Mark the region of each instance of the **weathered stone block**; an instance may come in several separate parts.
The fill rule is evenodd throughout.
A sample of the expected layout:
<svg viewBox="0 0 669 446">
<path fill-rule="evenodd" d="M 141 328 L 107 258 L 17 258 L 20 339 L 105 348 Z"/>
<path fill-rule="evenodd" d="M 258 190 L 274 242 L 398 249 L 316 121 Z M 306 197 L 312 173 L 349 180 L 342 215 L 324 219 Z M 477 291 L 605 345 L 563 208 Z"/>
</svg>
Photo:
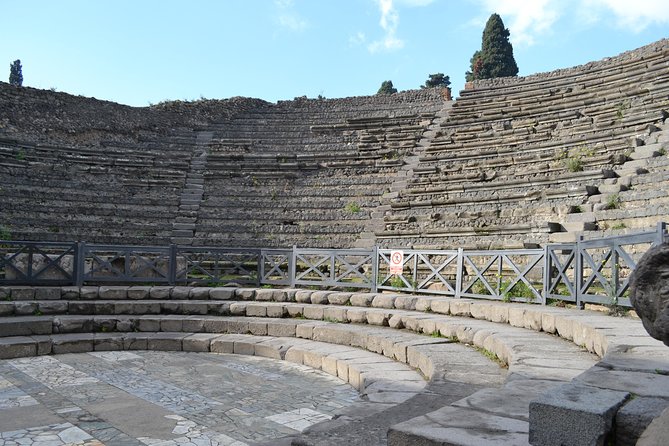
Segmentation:
<svg viewBox="0 0 669 446">
<path fill-rule="evenodd" d="M 131 286 L 127 291 L 128 299 L 137 300 L 149 299 L 152 287 L 148 286 Z"/>
<path fill-rule="evenodd" d="M 246 316 L 253 317 L 267 317 L 267 309 L 265 305 L 259 304 L 248 304 L 246 307 Z"/>
<path fill-rule="evenodd" d="M 249 341 L 235 341 L 233 345 L 233 353 L 237 354 L 246 355 L 251 355 L 251 356 L 255 354 L 255 342 Z"/>
<path fill-rule="evenodd" d="M 94 334 L 71 334 L 63 335 L 59 338 L 53 340 L 52 349 L 53 354 L 78 353 L 89 352 L 94 351 Z"/>
<path fill-rule="evenodd" d="M 443 314 L 447 315 L 450 314 L 450 307 L 451 299 L 443 298 L 445 299 L 436 299 L 431 302 L 431 309 L 434 313 Z"/>
<path fill-rule="evenodd" d="M 17 315 L 32 315 L 36 313 L 38 306 L 36 302 L 28 301 L 14 301 L 14 313 Z"/>
<path fill-rule="evenodd" d="M 347 308 L 327 307 L 324 308 L 323 316 L 324 320 L 340 322 L 348 322 L 347 313 Z"/>
<path fill-rule="evenodd" d="M 260 336 L 268 336 L 268 324 L 265 322 L 250 321 L 248 325 L 248 332 L 253 335 Z"/>
<path fill-rule="evenodd" d="M 311 290 L 300 290 L 296 292 L 295 297 L 295 301 L 299 303 L 311 303 L 311 294 L 314 292 Z"/>
<path fill-rule="evenodd" d="M 328 303 L 332 305 L 346 305 L 349 303 L 352 293 L 340 292 L 336 292 L 328 295 Z"/>
<path fill-rule="evenodd" d="M 292 323 L 286 320 L 286 323 L 282 322 L 267 322 L 267 333 L 269 336 L 284 337 L 296 337 L 296 323 Z"/>
<path fill-rule="evenodd" d="M 414 296 L 396 296 L 394 303 L 394 307 L 398 309 L 415 310 L 417 298 Z"/>
<path fill-rule="evenodd" d="M 281 318 L 285 317 L 288 313 L 286 309 L 283 305 L 271 305 L 266 308 L 267 317 L 274 318 Z"/>
<path fill-rule="evenodd" d="M 256 290 L 252 288 L 237 288 L 235 291 L 235 298 L 244 301 L 249 301 L 254 300 L 255 296 Z"/>
<path fill-rule="evenodd" d="M 535 446 L 556 446 L 605 445 L 612 434 L 613 422 L 618 410 L 629 397 L 629 393 L 602 389 L 578 384 L 569 383 L 560 386 L 544 394 L 530 403 L 529 428 L 529 442 Z"/>
<path fill-rule="evenodd" d="M 128 291 L 129 287 L 123 286 L 101 286 L 98 293 L 100 299 L 111 300 L 120 300 L 127 299 L 128 295 Z"/>
<path fill-rule="evenodd" d="M 256 292 L 255 296 L 255 300 L 260 301 L 272 301 L 274 296 L 274 290 L 270 289 L 257 289 Z"/>
<path fill-rule="evenodd" d="M 363 307 L 370 307 L 374 299 L 377 295 L 373 293 L 356 293 L 351 295 L 350 302 L 352 306 Z"/>
<path fill-rule="evenodd" d="M 395 305 L 394 303 L 397 296 L 393 295 L 383 294 L 377 294 L 372 301 L 370 305 L 375 308 L 394 309 Z"/>
<path fill-rule="evenodd" d="M 228 287 L 220 287 L 218 288 L 214 288 L 210 289 L 209 294 L 209 298 L 213 300 L 232 300 L 235 296 L 235 292 L 236 288 Z"/>
<path fill-rule="evenodd" d="M 669 399 L 661 398 L 653 398 L 637 397 L 625 404 L 617 413 L 616 418 L 616 433 L 615 437 L 617 446 L 634 446 L 646 429 L 654 419 L 660 416 L 663 411 L 669 407 Z"/>
<path fill-rule="evenodd" d="M 371 325 L 386 326 L 388 325 L 389 314 L 378 311 L 368 311 L 366 317 L 367 315 L 367 323 Z"/>
<path fill-rule="evenodd" d="M 80 288 L 80 298 L 83 300 L 94 300 L 99 298 L 99 287 L 93 286 L 84 286 Z"/>
<path fill-rule="evenodd" d="M 57 300 L 61 298 L 61 289 L 56 287 L 39 287 L 35 289 L 35 300 Z"/>
<path fill-rule="evenodd" d="M 182 351 L 182 341 L 185 335 L 176 333 L 157 333 L 148 336 L 147 343 L 147 349 L 151 350 L 166 351 Z"/>
<path fill-rule="evenodd" d="M 68 301 L 51 301 L 47 302 L 39 302 L 37 311 L 45 315 L 50 314 L 64 314 L 68 312 Z"/>
<path fill-rule="evenodd" d="M 189 299 L 200 300 L 208 300 L 210 295 L 210 291 L 211 289 L 207 287 L 195 287 L 190 289 L 189 295 Z"/>
<path fill-rule="evenodd" d="M 197 334 L 193 334 L 186 337 L 182 340 L 182 347 L 183 351 L 196 352 L 210 352 L 210 345 L 212 340 L 216 338 L 221 335 L 214 334 L 198 333 Z"/>
<path fill-rule="evenodd" d="M 204 332 L 211 333 L 228 333 L 228 320 L 224 319 L 212 319 L 208 318 L 204 320 Z"/>
<path fill-rule="evenodd" d="M 304 307 L 303 312 L 304 317 L 308 319 L 322 320 L 324 316 L 324 308 L 320 306 L 314 306 L 308 305 Z"/>
<path fill-rule="evenodd" d="M 35 288 L 29 287 L 11 287 L 11 299 L 15 301 L 19 301 L 34 300 L 35 298 Z"/>
<path fill-rule="evenodd" d="M 191 301 L 189 302 L 184 302 L 182 305 L 182 311 L 184 315 L 206 315 L 208 311 L 209 306 L 209 302 L 196 302 Z"/>
<path fill-rule="evenodd" d="M 641 317 L 644 327 L 649 334 L 669 346 L 669 288 L 667 280 L 669 276 L 669 242 L 649 249 L 639 261 L 630 278 L 630 300 L 637 313 Z"/>
<path fill-rule="evenodd" d="M 0 302 L 0 316 L 5 316 L 12 315 L 14 312 L 14 303 L 12 302 Z"/>
<path fill-rule="evenodd" d="M 458 299 L 450 300 L 450 305 L 449 307 L 451 315 L 458 316 L 470 317 L 471 315 L 470 307 L 472 304 L 471 302 Z"/>
<path fill-rule="evenodd" d="M 63 299 L 74 300 L 80 299 L 80 288 L 75 286 L 70 286 L 66 287 L 61 287 L 60 292 L 61 290 L 61 298 Z"/>
<path fill-rule="evenodd" d="M 170 295 L 171 299 L 180 300 L 184 300 L 188 299 L 190 292 L 190 287 L 180 286 L 176 286 L 171 289 Z"/>
<path fill-rule="evenodd" d="M 37 354 L 37 343 L 32 338 L 26 337 L 14 337 L 12 338 L 0 338 L 0 359 L 9 359 L 34 356 Z"/>
<path fill-rule="evenodd" d="M 367 310 L 354 308 L 347 308 L 347 317 L 350 323 L 366 323 L 367 319 Z"/>
<path fill-rule="evenodd" d="M 247 303 L 245 302 L 235 302 L 230 304 L 230 314 L 234 316 L 245 316 L 246 314 L 246 309 Z"/>
<path fill-rule="evenodd" d="M 169 299 L 171 294 L 172 287 L 166 286 L 154 286 L 150 287 L 149 298 L 154 299 Z M 130 298 L 130 292 L 129 295 Z"/>
<path fill-rule="evenodd" d="M 311 303 L 314 304 L 325 305 L 329 303 L 328 296 L 333 293 L 330 291 L 316 291 L 311 294 Z"/>
</svg>

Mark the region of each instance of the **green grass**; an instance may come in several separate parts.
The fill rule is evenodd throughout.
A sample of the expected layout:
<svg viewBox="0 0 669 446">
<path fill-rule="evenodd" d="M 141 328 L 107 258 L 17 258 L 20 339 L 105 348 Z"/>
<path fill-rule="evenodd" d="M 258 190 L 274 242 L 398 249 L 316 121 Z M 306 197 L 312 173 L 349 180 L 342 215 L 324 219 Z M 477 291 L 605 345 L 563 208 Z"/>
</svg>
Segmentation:
<svg viewBox="0 0 669 446">
<path fill-rule="evenodd" d="M 360 205 L 356 202 L 350 202 L 346 204 L 345 209 L 348 212 L 352 214 L 356 214 L 360 212 L 361 212 L 362 209 Z"/>
<path fill-rule="evenodd" d="M 569 172 L 580 172 L 584 170 L 584 168 L 583 161 L 578 157 L 571 157 L 566 160 L 565 165 L 565 166 Z"/>
<path fill-rule="evenodd" d="M 622 206 L 619 194 L 612 194 L 607 197 L 606 204 L 607 209 L 618 209 L 622 207 Z"/>
<path fill-rule="evenodd" d="M 474 346 L 475 350 L 477 351 L 492 361 L 496 362 L 498 364 L 503 368 L 507 368 L 508 364 L 499 358 L 495 353 L 488 350 L 482 347 L 480 347 Z"/>
</svg>

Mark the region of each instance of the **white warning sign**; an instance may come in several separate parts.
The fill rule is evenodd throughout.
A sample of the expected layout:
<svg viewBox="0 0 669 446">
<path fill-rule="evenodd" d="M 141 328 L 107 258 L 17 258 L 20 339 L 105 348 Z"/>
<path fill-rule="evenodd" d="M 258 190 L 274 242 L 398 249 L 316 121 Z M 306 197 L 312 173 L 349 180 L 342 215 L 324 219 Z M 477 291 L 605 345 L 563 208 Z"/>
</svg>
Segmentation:
<svg viewBox="0 0 669 446">
<path fill-rule="evenodd" d="M 394 250 L 396 251 L 391 251 L 390 258 L 390 268 L 389 270 L 390 274 L 399 275 L 403 274 L 404 255 L 403 251 L 399 250 Z"/>
</svg>

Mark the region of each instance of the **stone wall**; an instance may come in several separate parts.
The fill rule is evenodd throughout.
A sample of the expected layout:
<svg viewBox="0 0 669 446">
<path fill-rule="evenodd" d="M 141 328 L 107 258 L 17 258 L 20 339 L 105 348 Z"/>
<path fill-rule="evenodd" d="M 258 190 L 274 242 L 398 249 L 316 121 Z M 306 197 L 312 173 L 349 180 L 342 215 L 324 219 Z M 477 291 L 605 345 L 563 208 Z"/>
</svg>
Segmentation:
<svg viewBox="0 0 669 446">
<path fill-rule="evenodd" d="M 522 77 L 509 77 L 478 80 L 471 82 L 467 90 L 493 89 L 497 87 L 506 86 L 511 86 L 524 83 L 543 81 L 572 76 L 610 67 L 615 65 L 619 65 L 629 61 L 634 61 L 669 49 L 669 39 L 663 39 L 639 48 L 624 52 L 616 56 L 610 57 L 576 66 L 547 72 L 537 73 Z"/>
</svg>

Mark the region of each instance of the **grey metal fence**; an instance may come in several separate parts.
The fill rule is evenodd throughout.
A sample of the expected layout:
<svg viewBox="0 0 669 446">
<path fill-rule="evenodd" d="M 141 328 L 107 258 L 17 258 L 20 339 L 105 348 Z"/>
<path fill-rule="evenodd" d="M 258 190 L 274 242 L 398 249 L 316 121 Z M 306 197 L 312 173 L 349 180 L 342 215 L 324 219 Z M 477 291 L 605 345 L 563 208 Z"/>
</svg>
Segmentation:
<svg viewBox="0 0 669 446">
<path fill-rule="evenodd" d="M 400 264 L 392 264 L 391 254 L 396 250 L 375 248 L 369 249 L 245 249 L 239 248 L 168 246 L 123 246 L 90 244 L 82 242 L 66 243 L 0 241 L 0 285 L 31 285 L 138 284 L 193 284 L 210 286 L 237 285 L 307 286 L 322 288 L 388 290 L 449 296 L 538 303 L 558 300 L 582 305 L 588 303 L 629 306 L 629 277 L 640 257 L 647 249 L 668 239 L 666 223 L 659 223 L 655 230 L 612 237 L 549 245 L 542 249 L 502 250 L 403 250 Z"/>
</svg>

